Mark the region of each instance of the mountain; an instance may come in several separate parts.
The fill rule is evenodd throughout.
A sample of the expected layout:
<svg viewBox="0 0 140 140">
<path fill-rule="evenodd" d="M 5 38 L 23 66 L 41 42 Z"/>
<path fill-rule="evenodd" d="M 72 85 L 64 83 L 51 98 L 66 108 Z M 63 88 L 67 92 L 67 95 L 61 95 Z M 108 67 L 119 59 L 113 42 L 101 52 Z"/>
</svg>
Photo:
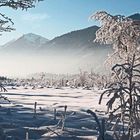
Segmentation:
<svg viewBox="0 0 140 140">
<path fill-rule="evenodd" d="M 98 48 L 96 47 L 103 46 L 97 43 L 94 43 L 93 40 L 95 39 L 95 35 L 96 31 L 100 28 L 97 26 L 92 26 L 87 28 L 75 31 L 73 31 L 69 33 L 63 35 L 55 38 L 43 45 L 42 48 L 38 48 L 43 52 L 46 53 L 46 52 L 50 53 L 54 53 L 56 54 L 60 53 L 62 54 L 73 53 L 78 55 L 79 54 L 84 53 L 92 49 L 96 50 L 94 49 Z"/>
<path fill-rule="evenodd" d="M 134 14 L 128 17 L 134 20 L 140 20 L 140 13 L 135 13 L 137 14 Z"/>
<path fill-rule="evenodd" d="M 26 34 L 22 36 L 16 40 L 13 40 L 4 45 L 0 48 L 0 53 L 2 53 L 4 52 L 8 54 L 12 53 L 13 54 L 30 54 L 48 56 L 54 56 L 52 55 L 59 56 L 78 56 L 85 59 L 85 58 L 89 59 L 88 57 L 96 54 L 96 55 L 101 52 L 102 56 L 103 54 L 102 58 L 105 59 L 104 57 L 110 52 L 111 48 L 104 45 L 99 44 L 94 42 L 96 30 L 97 31 L 99 28 L 98 26 L 93 26 L 87 28 L 75 31 L 70 32 L 66 34 L 59 36 L 51 40 L 49 40 L 45 38 L 38 35 L 32 33 Z M 99 55 L 99 57 L 101 57 L 100 54 Z"/>
<path fill-rule="evenodd" d="M 95 43 L 94 40 L 96 31 L 100 28 L 96 26 L 92 26 L 87 28 L 75 31 L 70 32 L 66 34 L 59 36 L 51 40 L 48 40 L 40 36 L 30 33 L 22 36 L 16 40 L 9 42 L 3 46 L 1 47 L 0 52 L 1 53 L 0 58 L 1 63 L 0 68 L 4 69 L 5 66 L 7 70 L 12 68 L 12 71 L 16 71 L 16 75 L 18 73 L 24 73 L 26 70 L 26 73 L 46 72 L 49 73 L 78 73 L 80 69 L 84 70 L 89 71 L 92 69 L 97 72 L 102 71 L 104 71 L 103 66 L 103 64 L 108 55 L 112 50 L 112 48 L 104 45 L 100 45 L 99 43 Z M 1 55 L 3 54 L 7 53 L 6 54 L 8 55 Z"/>
<path fill-rule="evenodd" d="M 103 57 L 107 55 L 107 53 L 111 52 L 113 48 L 107 47 L 104 45 L 99 44 L 94 42 L 96 30 L 97 31 L 100 28 L 97 26 L 92 26 L 87 28 L 75 31 L 73 31 L 55 38 L 51 40 L 50 41 L 45 43 L 40 49 L 39 47 L 40 52 L 49 55 L 49 54 L 62 55 L 80 55 L 83 57 L 89 55 L 94 55 L 95 52 L 98 51 L 102 52 L 103 50 L 104 55 Z M 128 17 L 134 20 L 140 20 L 140 14 L 138 13 L 137 13 L 130 16 Z"/>
<path fill-rule="evenodd" d="M 2 46 L 0 46 L 0 70 L 7 73 L 12 72 L 15 74 L 32 73 L 42 72 L 53 73 L 78 73 L 79 69 L 89 71 L 91 71 L 91 69 L 96 72 L 102 72 L 105 70 L 103 66 L 105 60 L 106 60 L 109 53 L 112 53 L 112 47 L 110 46 L 103 45 L 94 42 L 96 31 L 100 28 L 97 26 L 93 26 L 87 28 L 70 32 L 60 36 L 53 38 L 55 39 L 49 40 L 47 39 L 38 35 L 32 33 L 26 34 L 15 40 L 13 40 Z M 132 15 L 128 17 L 131 18 L 135 20 L 139 20 L 140 19 L 140 15 L 139 13 Z"/>
<path fill-rule="evenodd" d="M 0 47 L 0 52 L 4 52 L 8 54 L 10 53 L 14 53 L 14 54 L 22 52 L 20 53 L 27 53 L 35 51 L 37 49 L 47 42 L 49 41 L 49 40 L 43 37 L 32 33 L 27 33 L 29 34 L 26 34 L 15 40 L 13 40 Z"/>
<path fill-rule="evenodd" d="M 104 46 L 106 45 L 101 45 L 98 43 L 93 42 L 94 38 L 95 40 L 95 35 L 96 31 L 100 28 L 97 26 L 94 26 L 75 31 L 70 32 L 66 34 L 53 38 L 55 39 L 49 40 L 41 36 L 31 33 L 26 34 L 15 40 L 13 40 L 0 47 L 0 53 L 2 52 L 6 52 L 7 54 L 12 52 L 13 53 L 28 53 L 30 54 L 31 52 L 35 54 L 46 55 L 78 55 L 82 56 L 90 54 L 94 54 L 92 53 L 97 51 L 95 50 L 105 51 L 109 51 L 110 53 L 111 48 L 107 47 Z M 134 20 L 140 20 L 140 13 L 137 13 L 130 16 L 128 17 Z"/>
<path fill-rule="evenodd" d="M 60 57 L 64 64 L 65 63 L 72 63 L 74 64 L 73 69 L 77 68 L 77 69 L 81 68 L 82 69 L 86 69 L 91 70 L 93 67 L 94 71 L 102 71 L 104 70 L 103 67 L 104 62 L 107 58 L 108 54 L 112 52 L 112 47 L 104 45 L 99 44 L 94 42 L 96 30 L 97 31 L 99 28 L 98 26 L 93 26 L 87 28 L 71 32 L 55 38 L 51 40 L 45 44 L 40 48 L 39 49 L 39 53 L 43 54 L 41 55 L 53 56 L 58 58 Z M 63 59 L 66 60 L 68 61 L 63 61 Z M 71 62 L 70 60 L 71 58 Z"/>
</svg>

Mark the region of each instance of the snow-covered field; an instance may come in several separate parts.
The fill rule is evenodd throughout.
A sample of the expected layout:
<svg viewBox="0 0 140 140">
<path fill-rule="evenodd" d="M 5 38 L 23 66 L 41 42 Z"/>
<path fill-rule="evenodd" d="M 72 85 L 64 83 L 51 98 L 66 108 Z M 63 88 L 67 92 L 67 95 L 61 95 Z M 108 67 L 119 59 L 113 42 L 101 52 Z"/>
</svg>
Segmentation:
<svg viewBox="0 0 140 140">
<path fill-rule="evenodd" d="M 2 108 L 0 108 L 0 116 L 1 120 L 0 122 L 0 126 L 4 128 L 4 130 L 8 136 L 15 137 L 20 140 L 27 138 L 27 129 L 29 133 L 29 139 L 47 140 L 48 139 L 57 139 L 59 136 L 59 139 L 65 139 L 65 140 L 69 139 L 73 140 L 74 139 L 96 139 L 96 135 L 98 135 L 96 128 L 96 124 L 94 120 L 90 115 L 86 113 L 87 109 L 90 109 L 96 112 L 101 117 L 105 117 L 105 112 L 106 108 L 105 103 L 106 105 L 107 98 L 106 97 L 101 105 L 98 104 L 99 98 L 102 91 L 94 90 L 88 90 L 78 89 L 66 88 L 58 89 L 48 88 L 36 89 L 34 90 L 30 88 L 26 89 L 20 87 L 16 89 L 8 89 L 8 92 L 2 93 L 5 96 L 12 102 L 10 104 L 6 101 L 1 101 Z M 61 115 L 64 111 L 64 106 L 67 105 L 67 109 L 65 127 L 65 131 L 61 131 L 61 123 L 58 122 L 62 119 Z M 33 119 L 34 113 L 34 103 L 37 102 L 37 117 Z M 54 120 L 54 109 L 56 109 L 57 114 L 56 120 Z"/>
<path fill-rule="evenodd" d="M 29 88 L 30 89 L 26 89 L 20 88 L 18 89 L 9 89 L 8 92 L 3 93 L 3 95 L 10 99 L 11 103 L 14 104 L 22 105 L 26 107 L 33 108 L 34 102 L 37 102 L 38 106 L 38 107 L 49 108 L 55 108 L 62 106 L 67 105 L 69 110 L 74 110 L 72 111 L 79 110 L 84 110 L 91 109 L 96 110 L 94 109 L 106 110 L 106 108 L 105 104 L 107 99 L 104 99 L 104 101 L 101 106 L 98 104 L 99 100 L 99 97 L 102 92 L 103 91 L 91 90 L 76 89 L 68 88 L 57 89 L 49 88 L 37 89 L 33 90 Z"/>
</svg>

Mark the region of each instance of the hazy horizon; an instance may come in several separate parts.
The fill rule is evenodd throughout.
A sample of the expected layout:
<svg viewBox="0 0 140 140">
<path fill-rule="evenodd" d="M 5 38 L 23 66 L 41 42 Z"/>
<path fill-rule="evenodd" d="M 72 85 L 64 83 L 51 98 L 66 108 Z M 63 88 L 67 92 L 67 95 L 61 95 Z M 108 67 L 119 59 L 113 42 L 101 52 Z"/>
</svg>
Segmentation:
<svg viewBox="0 0 140 140">
<path fill-rule="evenodd" d="M 111 1 L 113 0 L 104 1 L 100 0 L 96 1 L 90 0 L 51 0 L 45 0 L 36 4 L 35 8 L 28 9 L 27 11 L 18 10 L 14 10 L 9 8 L 1 8 L 1 12 L 5 14 L 13 20 L 16 31 L 12 31 L 11 33 L 7 33 L 3 32 L 0 40 L 0 46 L 12 40 L 20 37 L 24 34 L 30 33 L 34 33 L 43 37 L 50 40 L 58 36 L 63 35 L 70 32 L 75 31 L 96 25 L 99 25 L 99 23 L 95 21 L 89 20 L 89 17 L 94 13 L 98 11 L 106 11 L 113 15 L 117 15 L 121 14 L 122 15 L 129 16 L 136 13 L 140 13 L 140 8 L 139 10 L 140 0 L 135 0 L 135 2 L 131 1 L 123 0 Z M 0 56 L 0 75 L 15 76 L 21 76 L 26 75 L 32 73 L 42 72 L 53 73 L 78 73 L 80 68 L 88 72 L 91 68 L 95 71 L 104 71 L 102 64 L 106 57 L 108 52 L 103 50 L 104 51 L 95 51 L 91 50 L 91 46 L 85 50 L 88 40 L 89 42 L 88 38 L 84 43 L 80 44 L 80 38 L 78 43 L 76 42 L 73 47 L 71 44 L 72 40 L 67 47 L 67 41 L 64 45 L 60 46 L 65 39 L 63 39 L 59 45 L 58 43 L 58 52 L 64 52 L 57 55 L 57 50 L 54 54 L 56 53 L 56 55 L 52 55 L 48 56 L 49 53 L 45 53 L 47 54 L 42 56 L 35 53 L 38 55 L 33 55 L 28 52 L 28 45 L 26 51 L 30 54 L 26 55 L 22 54 L 25 48 L 20 48 L 19 51 L 21 52 L 18 57 L 12 53 L 8 55 Z M 75 52 L 80 55 L 69 55 L 69 53 L 75 53 Z M 57 42 L 53 41 L 52 45 L 56 50 L 57 45 L 54 47 L 53 45 Z M 73 50 L 69 52 L 64 53 L 72 47 Z M 89 40 L 93 42 L 92 38 Z M 75 39 L 78 36 L 74 36 Z M 78 48 L 75 50 L 75 46 Z M 93 34 L 94 39 L 95 34 Z M 18 48 L 20 45 L 18 43 Z M 82 48 L 80 45 L 83 45 Z M 36 47 L 35 46 L 30 47 Z"/>
<path fill-rule="evenodd" d="M 92 70 L 98 73 L 102 71 L 103 65 L 98 65 L 98 60 L 99 62 L 103 59 L 102 58 L 98 58 L 96 54 L 93 56 L 86 58 L 82 58 L 78 56 L 59 56 L 54 55 L 50 56 L 43 56 L 39 55 L 37 56 L 30 54 L 32 55 L 27 55 L 23 54 L 21 57 L 21 55 L 17 56 L 18 55 L 10 56 L 6 55 L 4 56 L 0 56 L 0 74 L 1 76 L 16 77 L 25 77 L 29 75 L 29 74 L 45 72 L 45 73 L 60 74 L 76 74 L 80 72 L 80 70 L 89 72 Z M 91 59 L 91 61 L 89 61 L 86 59 Z"/>
</svg>

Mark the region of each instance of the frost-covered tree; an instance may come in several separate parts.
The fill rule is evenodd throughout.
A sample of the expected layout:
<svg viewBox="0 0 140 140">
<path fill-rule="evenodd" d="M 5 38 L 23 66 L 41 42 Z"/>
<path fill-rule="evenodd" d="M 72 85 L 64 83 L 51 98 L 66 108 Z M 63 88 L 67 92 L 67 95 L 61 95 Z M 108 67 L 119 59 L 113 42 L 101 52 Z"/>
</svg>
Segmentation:
<svg viewBox="0 0 140 140">
<path fill-rule="evenodd" d="M 114 52 L 110 57 L 108 62 L 110 63 L 111 62 L 117 64 L 115 65 L 114 65 L 112 69 L 114 78 L 114 82 L 110 83 L 107 90 L 104 91 L 100 98 L 99 104 L 102 101 L 102 97 L 106 94 L 110 97 L 109 101 L 107 103 L 108 109 L 108 113 L 110 113 L 110 118 L 112 121 L 115 117 L 116 123 L 114 127 L 114 133 L 116 137 L 116 139 L 121 140 L 134 140 L 133 135 L 139 131 L 140 131 L 139 123 L 140 121 L 140 66 L 140 21 L 136 20 L 133 20 L 123 16 L 119 15 L 113 16 L 107 13 L 108 12 L 100 11 L 102 12 L 98 12 L 94 15 L 90 17 L 100 21 L 101 21 L 101 27 L 96 33 L 96 37 L 95 41 L 105 44 L 109 44 L 113 46 Z M 122 122 L 123 126 L 123 134 L 122 134 L 118 136 L 118 132 L 117 134 L 115 129 L 119 122 Z M 116 101 L 120 102 L 119 107 L 113 105 Z"/>
<path fill-rule="evenodd" d="M 35 3 L 43 0 L 0 0 L 0 8 L 4 7 L 11 8 L 15 10 L 19 9 L 26 10 L 30 8 L 31 8 L 35 7 Z M 4 14 L 0 12 L 0 32 L 9 32 L 15 29 L 12 27 L 14 23 L 13 23 L 12 19 L 8 17 Z"/>
<path fill-rule="evenodd" d="M 102 93 L 100 98 L 99 102 L 100 104 L 105 93 L 110 98 L 106 105 L 107 105 L 108 109 L 108 113 L 110 114 L 110 120 L 115 121 L 113 120 L 117 120 L 115 124 L 117 126 L 120 121 L 123 125 L 123 135 L 120 137 L 129 137 L 126 139 L 132 140 L 133 138 L 133 134 L 139 132 L 140 128 L 140 103 L 140 69 L 139 71 L 140 63 L 135 65 L 135 54 L 132 61 L 132 62 L 120 64 L 116 64 L 112 69 L 113 72 L 116 77 L 116 82 L 110 83 L 107 90 L 106 90 Z M 115 128 L 114 126 L 114 132 L 116 136 L 118 135 L 116 132 L 116 126 Z M 114 106 L 114 102 L 115 104 L 119 103 L 118 105 Z"/>
<path fill-rule="evenodd" d="M 114 52 L 109 58 L 109 62 L 112 61 L 112 63 L 122 61 L 127 61 L 129 57 L 132 61 L 134 53 L 137 60 L 135 61 L 140 60 L 139 55 L 140 57 L 140 21 L 136 20 L 133 20 L 127 17 L 125 17 L 121 15 L 117 15 L 115 16 L 111 15 L 104 11 L 100 11 L 102 12 L 97 12 L 97 13 L 91 16 L 91 19 L 99 20 L 101 22 L 101 26 L 100 28 L 96 33 L 96 37 L 95 41 L 104 44 L 110 44 L 113 46 Z"/>
</svg>

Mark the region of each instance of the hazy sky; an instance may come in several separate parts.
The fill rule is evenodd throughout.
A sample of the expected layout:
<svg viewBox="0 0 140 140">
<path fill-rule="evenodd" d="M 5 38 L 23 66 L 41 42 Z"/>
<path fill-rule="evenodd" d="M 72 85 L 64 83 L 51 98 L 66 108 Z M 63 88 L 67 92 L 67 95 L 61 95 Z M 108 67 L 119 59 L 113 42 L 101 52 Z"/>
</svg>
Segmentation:
<svg viewBox="0 0 140 140">
<path fill-rule="evenodd" d="M 56 36 L 75 30 L 87 27 L 96 24 L 94 21 L 89 21 L 88 18 L 91 14 L 97 12 L 95 11 L 104 10 L 112 14 L 122 14 L 127 16 L 136 13 L 140 12 L 140 0 L 44 0 L 44 2 L 41 2 L 36 5 L 36 8 L 31 9 L 26 12 L 27 11 L 18 10 L 16 11 L 12 9 L 6 8 L 1 8 L 0 11 L 1 12 L 12 18 L 15 24 L 16 31 L 15 31 L 11 33 L 4 33 L 0 38 L 0 45 L 10 40 L 18 37 L 22 35 L 30 32 L 38 34 L 43 36 L 49 39 L 51 39 Z"/>
</svg>

